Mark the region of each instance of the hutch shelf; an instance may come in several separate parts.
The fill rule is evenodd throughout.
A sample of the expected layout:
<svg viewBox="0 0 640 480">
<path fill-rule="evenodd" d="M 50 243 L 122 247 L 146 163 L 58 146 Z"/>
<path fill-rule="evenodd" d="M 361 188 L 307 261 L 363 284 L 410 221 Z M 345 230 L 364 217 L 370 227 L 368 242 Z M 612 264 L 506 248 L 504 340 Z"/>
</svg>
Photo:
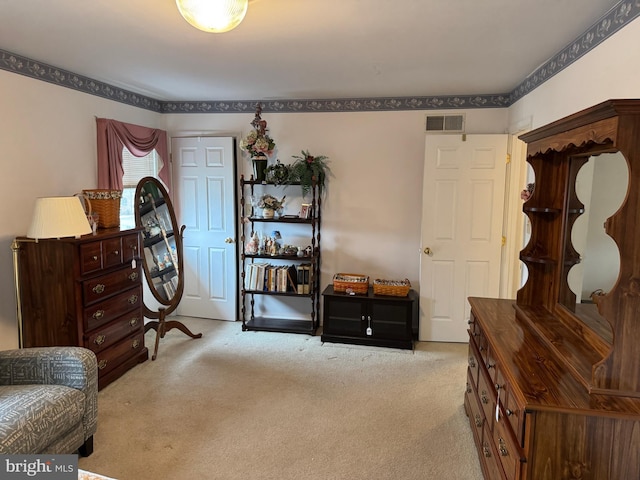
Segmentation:
<svg viewBox="0 0 640 480">
<path fill-rule="evenodd" d="M 286 216 L 273 218 L 264 218 L 246 210 L 247 196 L 255 197 L 258 186 L 261 192 L 274 194 L 286 186 L 262 181 L 248 180 L 241 176 L 240 181 L 241 193 L 240 256 L 241 264 L 238 281 L 241 291 L 241 315 L 243 331 L 267 331 L 315 335 L 319 322 L 318 316 L 320 297 L 320 258 L 321 198 L 315 184 L 311 189 L 311 200 L 308 218 Z M 246 253 L 246 245 L 258 228 L 267 228 L 288 225 L 292 226 L 299 225 L 308 230 L 307 242 L 311 247 L 311 252 L 302 256 L 295 254 Z M 256 315 L 257 303 L 270 297 L 290 300 L 300 307 L 300 316 L 309 318 L 281 318 L 269 315 Z M 258 265 L 268 265 L 272 267 L 290 268 L 284 273 L 285 279 L 282 288 L 270 288 L 268 281 L 263 280 L 260 288 L 250 282 L 250 274 L 266 275 L 266 270 Z M 299 185 L 299 182 L 287 185 Z M 251 272 L 252 264 L 255 270 Z"/>
<path fill-rule="evenodd" d="M 528 269 L 528 278 L 515 300 L 480 298 L 470 298 L 469 355 L 464 401 L 484 475 L 487 480 L 628 480 L 640 478 L 640 357 L 637 350 L 640 343 L 640 250 L 638 240 L 640 201 L 640 100 L 610 100 L 520 136 L 528 145 L 527 159 L 535 174 L 535 189 L 523 208 L 531 223 L 531 237 L 519 256 Z M 574 247 L 572 233 L 574 223 L 586 210 L 575 190 L 578 170 L 591 158 L 610 163 L 613 153 L 624 157 L 630 175 L 623 205 L 604 222 L 604 230 L 614 241 L 620 256 L 620 268 L 616 283 L 606 292 L 592 294 L 590 300 L 581 301 L 571 289 L 569 271 L 582 260 Z"/>
</svg>

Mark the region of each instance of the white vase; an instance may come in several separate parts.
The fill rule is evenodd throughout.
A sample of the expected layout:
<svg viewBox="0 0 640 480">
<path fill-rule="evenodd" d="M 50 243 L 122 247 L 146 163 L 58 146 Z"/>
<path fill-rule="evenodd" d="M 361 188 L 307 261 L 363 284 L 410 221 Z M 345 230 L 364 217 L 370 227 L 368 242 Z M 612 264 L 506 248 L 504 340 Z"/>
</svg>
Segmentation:
<svg viewBox="0 0 640 480">
<path fill-rule="evenodd" d="M 267 218 L 269 219 L 274 218 L 274 210 L 269 208 L 264 208 L 262 212 L 262 214 L 263 218 Z"/>
</svg>

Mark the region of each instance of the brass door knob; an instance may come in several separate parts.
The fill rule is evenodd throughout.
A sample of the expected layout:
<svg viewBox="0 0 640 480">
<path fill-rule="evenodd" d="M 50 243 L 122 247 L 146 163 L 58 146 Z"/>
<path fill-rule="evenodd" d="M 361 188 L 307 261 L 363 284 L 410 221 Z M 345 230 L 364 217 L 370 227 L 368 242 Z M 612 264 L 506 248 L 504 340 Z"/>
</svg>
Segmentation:
<svg viewBox="0 0 640 480">
<path fill-rule="evenodd" d="M 433 255 L 433 251 L 428 247 L 425 247 L 423 251 L 423 253 L 429 256 L 431 256 Z"/>
<path fill-rule="evenodd" d="M 234 243 L 234 239 L 230 237 L 228 237 L 225 239 L 225 243 L 230 243 L 228 244 Z"/>
</svg>

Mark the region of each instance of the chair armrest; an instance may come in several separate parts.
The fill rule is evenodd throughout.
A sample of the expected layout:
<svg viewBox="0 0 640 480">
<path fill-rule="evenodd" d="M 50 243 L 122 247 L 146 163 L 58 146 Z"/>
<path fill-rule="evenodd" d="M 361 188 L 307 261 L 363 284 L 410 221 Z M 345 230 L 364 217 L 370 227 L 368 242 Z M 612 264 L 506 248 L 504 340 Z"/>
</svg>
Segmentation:
<svg viewBox="0 0 640 480">
<path fill-rule="evenodd" d="M 0 351 L 0 385 L 18 385 L 49 384 L 62 385 L 81 390 L 85 395 L 85 417 L 84 422 L 87 429 L 95 431 L 95 426 L 97 415 L 98 370 L 96 355 L 90 350 L 82 347 L 64 346 L 39 347 L 14 350 Z"/>
<path fill-rule="evenodd" d="M 57 347 L 48 347 L 28 348 L 16 350 L 0 351 L 0 385 L 55 384 L 67 386 L 81 390 L 85 390 L 91 383 L 97 383 L 97 361 L 95 355 L 92 351 L 81 347 L 61 346 Z"/>
</svg>

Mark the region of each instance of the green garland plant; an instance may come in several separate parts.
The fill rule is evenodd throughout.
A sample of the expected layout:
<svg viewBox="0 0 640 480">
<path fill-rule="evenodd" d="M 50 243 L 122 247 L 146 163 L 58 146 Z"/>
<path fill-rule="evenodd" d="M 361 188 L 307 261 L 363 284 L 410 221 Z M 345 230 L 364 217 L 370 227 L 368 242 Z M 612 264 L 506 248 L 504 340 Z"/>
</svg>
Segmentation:
<svg viewBox="0 0 640 480">
<path fill-rule="evenodd" d="M 328 157 L 323 155 L 317 156 L 313 156 L 308 151 L 302 150 L 300 155 L 294 155 L 293 157 L 295 160 L 289 167 L 288 183 L 300 183 L 302 190 L 303 197 L 307 195 L 311 190 L 313 183 L 315 177 L 315 182 L 320 194 L 324 191 L 327 176 L 333 176 L 327 162 Z"/>
<path fill-rule="evenodd" d="M 267 182 L 271 182 L 277 185 L 281 185 L 287 182 L 289 177 L 289 167 L 283 164 L 278 160 L 276 160 L 276 164 L 271 165 L 266 168 L 266 178 Z"/>
</svg>

